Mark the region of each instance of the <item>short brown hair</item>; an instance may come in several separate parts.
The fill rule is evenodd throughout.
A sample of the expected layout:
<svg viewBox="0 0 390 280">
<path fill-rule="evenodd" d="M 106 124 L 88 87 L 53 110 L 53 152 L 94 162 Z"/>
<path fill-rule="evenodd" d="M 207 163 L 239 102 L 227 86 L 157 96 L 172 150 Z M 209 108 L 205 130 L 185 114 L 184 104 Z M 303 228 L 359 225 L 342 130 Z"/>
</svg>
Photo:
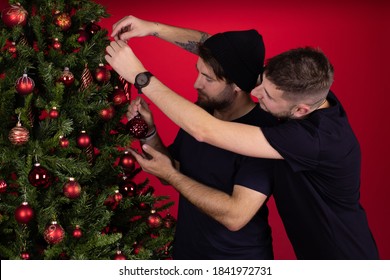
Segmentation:
<svg viewBox="0 0 390 280">
<path fill-rule="evenodd" d="M 325 97 L 333 82 L 334 70 L 328 59 L 321 50 L 310 47 L 304 47 L 290 50 L 282 53 L 267 60 L 264 72 L 266 77 L 280 90 L 286 93 L 285 98 L 292 100 L 300 100 L 313 97 L 313 98 L 317 98 L 320 96 Z"/>
</svg>

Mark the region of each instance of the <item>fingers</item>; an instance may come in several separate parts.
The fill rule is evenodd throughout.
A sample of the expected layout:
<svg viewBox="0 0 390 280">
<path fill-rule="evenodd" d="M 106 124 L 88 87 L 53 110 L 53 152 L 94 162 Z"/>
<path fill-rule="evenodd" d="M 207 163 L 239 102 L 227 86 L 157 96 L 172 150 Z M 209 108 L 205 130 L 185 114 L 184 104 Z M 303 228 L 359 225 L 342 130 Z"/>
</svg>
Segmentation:
<svg viewBox="0 0 390 280">
<path fill-rule="evenodd" d="M 113 29 L 111 35 L 113 37 L 119 37 L 121 33 L 127 32 L 127 31 L 131 30 L 131 16 L 127 16 L 125 17 L 113 25 Z"/>
</svg>

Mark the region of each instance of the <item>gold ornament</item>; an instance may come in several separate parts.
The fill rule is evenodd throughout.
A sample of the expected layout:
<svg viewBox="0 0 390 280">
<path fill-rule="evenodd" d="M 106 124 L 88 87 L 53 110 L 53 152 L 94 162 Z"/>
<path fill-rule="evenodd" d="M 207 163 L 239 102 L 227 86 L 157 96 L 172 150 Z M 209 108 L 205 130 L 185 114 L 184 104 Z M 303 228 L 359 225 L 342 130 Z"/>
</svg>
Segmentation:
<svg viewBox="0 0 390 280">
<path fill-rule="evenodd" d="M 10 132 L 8 137 L 10 141 L 13 145 L 19 146 L 23 145 L 28 142 L 29 138 L 29 131 L 21 125 L 20 121 L 19 120 L 16 126 L 17 127 L 12 128 Z"/>
</svg>

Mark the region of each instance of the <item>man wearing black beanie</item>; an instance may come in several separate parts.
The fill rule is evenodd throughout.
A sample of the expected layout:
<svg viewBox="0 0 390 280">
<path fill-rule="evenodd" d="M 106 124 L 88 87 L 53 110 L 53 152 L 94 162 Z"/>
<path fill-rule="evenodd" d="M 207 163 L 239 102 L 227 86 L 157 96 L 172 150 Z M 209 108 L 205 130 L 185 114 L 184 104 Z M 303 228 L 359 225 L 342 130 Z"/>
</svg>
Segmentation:
<svg viewBox="0 0 390 280">
<path fill-rule="evenodd" d="M 138 96 L 129 107 L 129 118 L 139 113 L 147 122 L 150 128 L 149 136 L 141 141 L 166 154 L 170 154 L 173 161 L 180 171 L 181 181 L 171 185 L 180 193 L 177 224 L 173 246 L 173 259 L 273 259 L 271 231 L 268 221 L 268 209 L 265 202 L 272 192 L 272 183 L 273 161 L 248 157 L 217 148 L 208 144 L 200 142 L 181 129 L 178 133 L 173 144 L 166 148 L 157 134 L 151 113 L 145 101 Z M 194 85 L 198 93 L 197 105 L 205 109 L 214 116 L 220 119 L 254 125 L 270 126 L 276 124 L 276 119 L 261 109 L 251 98 L 249 93 L 256 85 L 262 70 L 265 52 L 262 36 L 256 30 L 234 31 L 219 33 L 212 36 L 198 31 L 179 28 L 158 23 L 148 22 L 129 16 L 116 25 L 117 30 L 122 30 L 125 26 L 131 29 L 122 33 L 113 34 L 119 39 L 126 40 L 131 37 L 151 34 L 180 46 L 199 55 L 196 66 L 199 73 Z M 160 166 L 164 168 L 175 169 L 167 157 L 167 162 Z M 138 85 L 138 89 L 142 92 L 142 85 Z"/>
<path fill-rule="evenodd" d="M 298 259 L 379 259 L 378 250 L 370 229 L 365 211 L 360 202 L 360 179 L 361 157 L 360 145 L 354 133 L 342 104 L 331 90 L 334 72 L 332 64 L 321 50 L 310 47 L 303 47 L 284 52 L 269 59 L 262 76 L 262 82 L 252 90 L 251 94 L 258 99 L 262 109 L 281 119 L 283 123 L 272 127 L 260 126 L 224 121 L 207 113 L 167 88 L 156 78 L 142 91 L 152 101 L 173 121 L 198 140 L 232 152 L 260 158 L 277 159 L 276 164 L 273 196 L 287 233 Z M 147 71 L 124 41 L 111 42 L 107 50 L 106 60 L 127 80 L 133 83 L 138 74 Z M 160 167 L 165 157 L 148 145 L 143 145 L 142 149 L 152 157 L 150 161 L 133 152 L 141 166 L 173 184 L 183 181 L 180 174 Z"/>
</svg>

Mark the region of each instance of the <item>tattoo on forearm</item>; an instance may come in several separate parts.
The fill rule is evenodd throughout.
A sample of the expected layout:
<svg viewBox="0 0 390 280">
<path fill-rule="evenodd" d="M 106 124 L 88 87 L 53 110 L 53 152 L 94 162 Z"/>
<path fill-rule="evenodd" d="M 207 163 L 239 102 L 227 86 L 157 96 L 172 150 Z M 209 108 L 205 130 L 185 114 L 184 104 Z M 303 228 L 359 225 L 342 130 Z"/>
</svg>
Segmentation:
<svg viewBox="0 0 390 280">
<path fill-rule="evenodd" d="M 199 42 L 201 44 L 205 42 L 209 37 L 209 34 L 205 33 L 206 32 L 201 32 L 201 38 Z"/>
<path fill-rule="evenodd" d="M 159 37 L 159 33 L 158 32 L 154 32 L 153 31 L 152 36 Z"/>
<path fill-rule="evenodd" d="M 181 42 L 175 41 L 175 44 L 188 51 L 194 53 L 198 53 L 198 42 L 193 41 L 189 41 L 185 43 Z"/>
<path fill-rule="evenodd" d="M 199 41 L 193 41 L 183 42 L 175 41 L 175 44 L 188 51 L 193 53 L 198 54 L 199 46 L 201 44 L 202 44 L 208 39 L 209 35 L 209 34 L 202 32 L 200 32 L 201 37 L 200 37 Z"/>
</svg>

